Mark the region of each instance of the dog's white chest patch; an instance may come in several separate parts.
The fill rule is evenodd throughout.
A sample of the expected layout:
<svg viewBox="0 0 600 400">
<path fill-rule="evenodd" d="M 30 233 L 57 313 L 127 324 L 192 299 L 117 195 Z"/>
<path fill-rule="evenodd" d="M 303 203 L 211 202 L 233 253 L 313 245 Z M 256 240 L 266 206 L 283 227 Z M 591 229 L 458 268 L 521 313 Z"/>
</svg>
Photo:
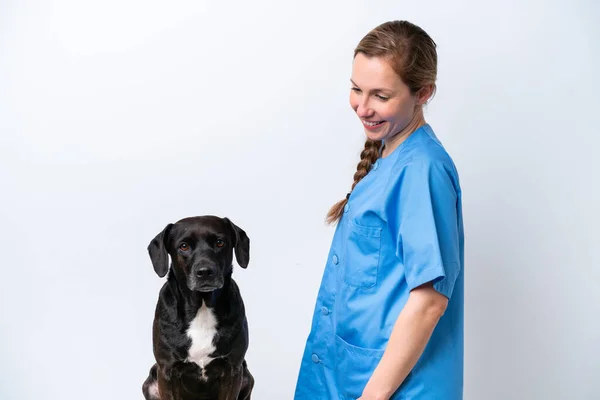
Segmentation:
<svg viewBox="0 0 600 400">
<path fill-rule="evenodd" d="M 217 320 L 212 309 L 206 306 L 203 302 L 195 317 L 191 322 L 186 334 L 191 340 L 191 345 L 188 351 L 188 362 L 193 362 L 204 369 L 214 358 L 208 356 L 216 350 L 213 341 L 217 332 Z"/>
</svg>

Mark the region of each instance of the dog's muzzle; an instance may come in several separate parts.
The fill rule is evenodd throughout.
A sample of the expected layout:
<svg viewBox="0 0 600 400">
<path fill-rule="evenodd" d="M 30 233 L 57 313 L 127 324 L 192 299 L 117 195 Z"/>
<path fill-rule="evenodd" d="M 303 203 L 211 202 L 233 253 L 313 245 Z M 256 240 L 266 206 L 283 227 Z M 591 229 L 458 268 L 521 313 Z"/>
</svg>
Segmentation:
<svg viewBox="0 0 600 400">
<path fill-rule="evenodd" d="M 223 278 L 222 273 L 219 272 L 216 266 L 209 266 L 203 265 L 193 268 L 192 271 L 191 276 L 188 277 L 188 288 L 191 290 L 203 292 L 208 292 L 219 289 L 223 286 Z"/>
</svg>

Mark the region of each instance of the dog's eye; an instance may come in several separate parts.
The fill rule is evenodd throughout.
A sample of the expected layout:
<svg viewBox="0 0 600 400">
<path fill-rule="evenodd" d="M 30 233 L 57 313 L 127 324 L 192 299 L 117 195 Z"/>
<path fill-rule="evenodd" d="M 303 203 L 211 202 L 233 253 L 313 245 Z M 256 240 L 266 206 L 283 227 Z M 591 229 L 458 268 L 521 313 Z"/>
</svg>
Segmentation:
<svg viewBox="0 0 600 400">
<path fill-rule="evenodd" d="M 225 244 L 225 242 L 221 239 L 217 239 L 216 244 L 216 246 L 220 248 L 224 246 Z"/>
<path fill-rule="evenodd" d="M 189 245 L 186 243 L 181 243 L 179 247 L 181 249 L 179 250 L 185 251 L 189 250 Z"/>
</svg>

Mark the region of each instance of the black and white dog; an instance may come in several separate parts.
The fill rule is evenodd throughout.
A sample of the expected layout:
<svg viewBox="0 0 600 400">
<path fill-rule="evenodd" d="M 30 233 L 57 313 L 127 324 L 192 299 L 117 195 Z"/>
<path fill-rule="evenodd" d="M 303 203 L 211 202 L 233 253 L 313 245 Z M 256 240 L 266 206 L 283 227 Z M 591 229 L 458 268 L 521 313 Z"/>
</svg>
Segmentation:
<svg viewBox="0 0 600 400">
<path fill-rule="evenodd" d="M 203 399 L 226 400 L 250 400 L 255 381 L 247 367 L 245 357 L 249 342 L 248 327 L 244 305 L 238 286 L 232 278 L 233 254 L 241 268 L 247 268 L 249 261 L 249 239 L 245 232 L 228 219 L 209 215 L 182 219 L 174 224 L 169 224 L 149 243 L 148 250 L 155 272 L 162 278 L 168 273 L 167 281 L 161 289 L 156 308 L 153 329 L 153 348 L 156 361 L 141 388 L 146 400 L 196 400 Z M 172 261 L 169 269 L 169 255 Z"/>
</svg>

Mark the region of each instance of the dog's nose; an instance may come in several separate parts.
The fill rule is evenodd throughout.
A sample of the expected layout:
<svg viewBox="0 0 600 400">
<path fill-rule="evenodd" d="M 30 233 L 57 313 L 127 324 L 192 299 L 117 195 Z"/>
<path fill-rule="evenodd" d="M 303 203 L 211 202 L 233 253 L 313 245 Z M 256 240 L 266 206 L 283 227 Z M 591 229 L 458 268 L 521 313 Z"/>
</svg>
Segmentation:
<svg viewBox="0 0 600 400">
<path fill-rule="evenodd" d="M 208 268 L 204 267 L 205 268 L 201 268 L 196 271 L 196 276 L 201 279 L 203 279 L 212 278 L 214 275 L 214 271 L 212 268 Z"/>
</svg>

